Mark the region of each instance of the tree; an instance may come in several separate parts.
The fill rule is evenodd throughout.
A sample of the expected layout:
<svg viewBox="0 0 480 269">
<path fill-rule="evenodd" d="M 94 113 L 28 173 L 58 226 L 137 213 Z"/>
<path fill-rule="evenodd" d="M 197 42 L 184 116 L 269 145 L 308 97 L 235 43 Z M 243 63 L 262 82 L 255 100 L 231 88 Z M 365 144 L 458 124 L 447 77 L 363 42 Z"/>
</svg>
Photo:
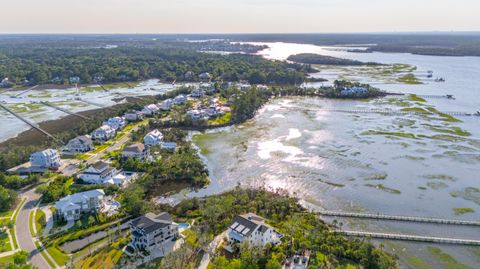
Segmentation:
<svg viewBox="0 0 480 269">
<path fill-rule="evenodd" d="M 15 191 L 7 189 L 2 186 L 0 186 L 0 212 L 4 212 L 10 210 L 15 204 L 17 199 L 17 195 Z"/>
<path fill-rule="evenodd" d="M 23 250 L 19 250 L 21 251 L 16 252 L 13 257 L 14 261 L 14 264 L 19 265 L 21 265 L 26 264 L 29 254 L 29 253 Z"/>
</svg>

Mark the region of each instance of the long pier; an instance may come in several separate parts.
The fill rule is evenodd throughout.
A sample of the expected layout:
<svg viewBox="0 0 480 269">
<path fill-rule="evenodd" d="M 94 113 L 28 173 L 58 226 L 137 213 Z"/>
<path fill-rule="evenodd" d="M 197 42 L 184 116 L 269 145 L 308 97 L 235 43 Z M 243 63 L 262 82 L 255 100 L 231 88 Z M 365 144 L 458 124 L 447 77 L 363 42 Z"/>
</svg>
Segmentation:
<svg viewBox="0 0 480 269">
<path fill-rule="evenodd" d="M 4 105 L 0 103 L 0 107 L 6 111 L 13 115 L 17 118 L 24 122 L 33 128 L 37 130 L 42 133 L 48 137 L 53 139 L 56 140 L 56 138 L 52 135 L 43 129 L 37 124 L 23 117 L 17 113 L 8 108 Z"/>
<path fill-rule="evenodd" d="M 372 110 L 364 109 L 329 109 L 325 108 L 327 109 L 320 109 L 320 110 L 332 112 L 351 113 L 355 113 L 355 114 L 359 113 L 366 114 L 379 114 L 402 115 L 435 115 L 435 113 L 424 111 L 426 112 L 414 111 L 406 111 L 392 110 L 388 110 L 370 109 Z M 469 116 L 475 116 L 480 117 L 480 113 L 478 112 L 473 113 L 463 112 L 458 112 L 452 111 L 450 112 L 440 112 L 443 114 L 454 116 L 466 117 Z"/>
<path fill-rule="evenodd" d="M 29 88 L 15 95 L 15 97 L 18 97 L 28 92 L 29 92 L 34 89 L 38 87 L 38 85 L 36 85 L 34 86 Z"/>
<path fill-rule="evenodd" d="M 318 211 L 318 214 L 325 216 L 341 217 L 356 218 L 370 219 L 383 220 L 388 220 L 410 222 L 433 223 L 438 224 L 457 225 L 476 226 L 480 226 L 480 221 L 457 220 L 453 219 L 432 218 L 424 217 L 393 215 L 375 214 L 361 213 L 347 212 L 329 211 L 325 211 L 321 210 L 323 211 Z"/>
<path fill-rule="evenodd" d="M 75 98 L 75 100 L 83 102 L 87 104 L 88 104 L 102 108 L 105 108 L 106 106 L 100 104 L 87 100 L 80 98 L 76 97 L 78 98 Z"/>
<path fill-rule="evenodd" d="M 83 119 L 90 119 L 87 117 L 82 115 L 68 110 L 57 106 L 45 101 L 39 102 L 44 105 L 49 106 L 65 113 L 79 117 Z"/>
<path fill-rule="evenodd" d="M 407 241 L 422 242 L 426 242 L 444 244 L 469 245 L 467 246 L 480 246 L 480 240 L 465 239 L 447 238 L 440 237 L 420 236 L 409 235 L 388 233 L 361 232 L 357 231 L 348 231 L 336 230 L 335 233 L 342 234 L 348 236 L 361 237 L 365 237 L 383 239 L 400 240 Z"/>
</svg>

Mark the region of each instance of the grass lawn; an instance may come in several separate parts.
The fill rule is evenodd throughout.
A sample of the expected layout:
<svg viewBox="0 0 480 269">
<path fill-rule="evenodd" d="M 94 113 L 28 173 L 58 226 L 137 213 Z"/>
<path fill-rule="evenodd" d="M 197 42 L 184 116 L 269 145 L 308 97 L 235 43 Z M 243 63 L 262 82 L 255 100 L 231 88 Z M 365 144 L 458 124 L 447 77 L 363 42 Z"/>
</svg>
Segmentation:
<svg viewBox="0 0 480 269">
<path fill-rule="evenodd" d="M 227 112 L 224 116 L 216 118 L 217 119 L 209 120 L 208 123 L 210 125 L 222 125 L 226 124 L 230 122 L 231 114 L 231 112 Z"/>
<path fill-rule="evenodd" d="M 62 252 L 61 250 L 54 246 L 50 246 L 45 249 L 59 266 L 62 266 L 68 263 L 70 260 L 69 256 Z"/>
<path fill-rule="evenodd" d="M 8 235 L 7 233 L 1 232 L 0 235 L 0 253 L 11 251 L 11 245 L 9 240 Z"/>
<path fill-rule="evenodd" d="M 30 210 L 29 219 L 29 230 L 32 236 L 33 236 L 37 235 L 34 233 L 33 222 L 33 213 L 35 212 L 31 211 Z"/>
<path fill-rule="evenodd" d="M 3 265 L 5 265 L 13 263 L 14 259 L 13 260 L 14 256 L 15 255 L 9 255 L 11 256 L 0 257 L 0 268 L 3 268 L 2 264 Z"/>
<path fill-rule="evenodd" d="M 36 213 L 35 222 L 35 227 L 38 234 L 42 234 L 42 233 L 44 229 L 46 224 L 45 214 L 42 209 L 38 209 Z"/>
<path fill-rule="evenodd" d="M 0 212 L 0 218 L 10 218 L 12 216 L 13 212 L 14 211 L 7 211 L 5 212 Z"/>
<path fill-rule="evenodd" d="M 55 268 L 55 265 L 54 264 L 46 254 L 44 249 L 43 251 L 40 252 L 43 257 L 47 262 L 51 268 Z M 37 249 L 40 249 L 40 243 L 39 245 L 38 241 L 34 241 L 34 243 Z"/>
</svg>

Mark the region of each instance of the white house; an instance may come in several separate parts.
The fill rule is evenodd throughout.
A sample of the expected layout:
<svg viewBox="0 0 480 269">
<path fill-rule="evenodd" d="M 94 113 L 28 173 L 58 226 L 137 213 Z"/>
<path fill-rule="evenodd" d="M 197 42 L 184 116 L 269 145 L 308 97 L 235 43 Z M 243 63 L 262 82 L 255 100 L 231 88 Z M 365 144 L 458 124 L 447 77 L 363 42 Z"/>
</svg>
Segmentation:
<svg viewBox="0 0 480 269">
<path fill-rule="evenodd" d="M 3 79 L 2 79 L 0 83 L 0 87 L 4 88 L 9 87 L 10 87 L 14 84 L 10 82 L 8 77 L 7 77 Z"/>
<path fill-rule="evenodd" d="M 155 145 L 159 145 L 162 143 L 163 139 L 163 134 L 157 129 L 155 129 L 147 134 L 144 138 L 144 144 L 148 146 Z"/>
<path fill-rule="evenodd" d="M 161 257 L 167 255 L 172 250 L 174 243 L 179 236 L 179 225 L 173 222 L 171 217 L 168 213 L 164 212 L 157 215 L 150 213 L 132 220 L 130 224 L 132 239 L 129 245 L 134 251 L 147 251 L 151 258 Z"/>
<path fill-rule="evenodd" d="M 92 132 L 91 137 L 95 140 L 106 141 L 113 138 L 114 137 L 116 132 L 115 129 L 114 129 L 107 125 L 102 125 L 102 126 L 98 128 Z"/>
<path fill-rule="evenodd" d="M 226 249 L 230 251 L 232 250 L 231 246 L 239 243 L 246 242 L 253 246 L 257 246 L 262 247 L 269 243 L 275 245 L 279 243 L 282 235 L 277 232 L 270 226 L 266 224 L 263 218 L 255 214 L 251 213 L 246 213 L 248 214 L 240 215 L 235 217 L 232 224 L 229 226 L 227 234 L 228 240 L 228 246 Z"/>
<path fill-rule="evenodd" d="M 58 151 L 53 149 L 47 149 L 42 151 L 36 152 L 30 155 L 30 161 L 32 166 L 37 167 L 50 169 L 53 168 L 57 168 L 61 166 L 61 161 L 60 156 Z"/>
<path fill-rule="evenodd" d="M 200 98 L 204 96 L 205 95 L 205 91 L 202 89 L 194 89 L 193 91 L 192 89 L 191 96 L 191 97 L 196 98 Z"/>
<path fill-rule="evenodd" d="M 93 150 L 94 150 L 95 147 L 94 147 L 92 139 L 88 136 L 80 136 L 70 140 L 65 147 L 64 150 L 71 153 L 78 153 L 87 152 Z"/>
<path fill-rule="evenodd" d="M 122 129 L 126 126 L 126 122 L 124 117 L 112 117 L 102 123 L 104 125 L 110 126 L 113 129 L 117 131 Z"/>
<path fill-rule="evenodd" d="M 176 96 L 173 100 L 174 104 L 177 105 L 185 104 L 187 100 L 187 97 L 184 95 L 180 95 Z"/>
<path fill-rule="evenodd" d="M 141 143 L 137 143 L 130 146 L 124 148 L 122 152 L 122 158 L 124 159 L 128 159 L 128 158 L 144 160 L 149 159 L 150 155 L 150 151 L 148 147 Z"/>
<path fill-rule="evenodd" d="M 211 75 L 207 72 L 205 72 L 200 74 L 199 75 L 198 77 L 202 80 L 205 81 L 207 81 L 211 79 Z"/>
<path fill-rule="evenodd" d="M 145 115 L 147 116 L 151 116 L 158 113 L 159 112 L 159 108 L 154 104 L 151 104 L 144 107 L 141 112 Z"/>
<path fill-rule="evenodd" d="M 117 168 L 111 167 L 106 163 L 101 161 L 98 162 L 90 166 L 80 174 L 78 176 L 80 179 L 87 183 L 94 184 L 108 184 L 111 179 L 118 174 Z"/>
<path fill-rule="evenodd" d="M 76 84 L 80 82 L 80 78 L 77 76 L 73 76 L 69 78 L 70 85 L 71 84 Z"/>
<path fill-rule="evenodd" d="M 142 113 L 138 111 L 131 110 L 127 112 L 126 112 L 124 116 L 124 118 L 128 121 L 133 122 L 138 121 L 144 118 Z"/>
<path fill-rule="evenodd" d="M 100 189 L 90 190 L 91 191 L 82 192 L 67 196 L 61 199 L 55 203 L 56 212 L 55 213 L 57 217 L 63 217 L 66 221 L 72 220 L 76 220 L 80 218 L 81 213 L 92 213 L 101 211 L 104 198 L 105 194 L 103 190 Z"/>
<path fill-rule="evenodd" d="M 173 107 L 174 103 L 173 99 L 167 99 L 158 104 L 159 109 L 164 111 L 168 111 L 169 110 Z"/>
</svg>

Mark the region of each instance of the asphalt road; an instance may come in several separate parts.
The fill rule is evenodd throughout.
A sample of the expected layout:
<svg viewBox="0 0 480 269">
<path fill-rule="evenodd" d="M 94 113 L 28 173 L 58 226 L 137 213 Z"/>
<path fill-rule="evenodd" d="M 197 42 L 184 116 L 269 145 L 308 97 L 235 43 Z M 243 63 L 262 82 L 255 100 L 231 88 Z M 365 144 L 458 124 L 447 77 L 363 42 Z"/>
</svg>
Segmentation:
<svg viewBox="0 0 480 269">
<path fill-rule="evenodd" d="M 34 209 L 41 195 L 35 193 L 35 188 L 33 188 L 21 194 L 23 195 L 21 196 L 26 197 L 26 202 L 24 206 L 20 211 L 17 217 L 16 224 L 16 234 L 18 243 L 20 248 L 30 253 L 29 259 L 32 264 L 40 269 L 50 269 L 49 265 L 40 253 L 36 249 L 29 227 L 29 215 L 31 210 Z"/>
</svg>

